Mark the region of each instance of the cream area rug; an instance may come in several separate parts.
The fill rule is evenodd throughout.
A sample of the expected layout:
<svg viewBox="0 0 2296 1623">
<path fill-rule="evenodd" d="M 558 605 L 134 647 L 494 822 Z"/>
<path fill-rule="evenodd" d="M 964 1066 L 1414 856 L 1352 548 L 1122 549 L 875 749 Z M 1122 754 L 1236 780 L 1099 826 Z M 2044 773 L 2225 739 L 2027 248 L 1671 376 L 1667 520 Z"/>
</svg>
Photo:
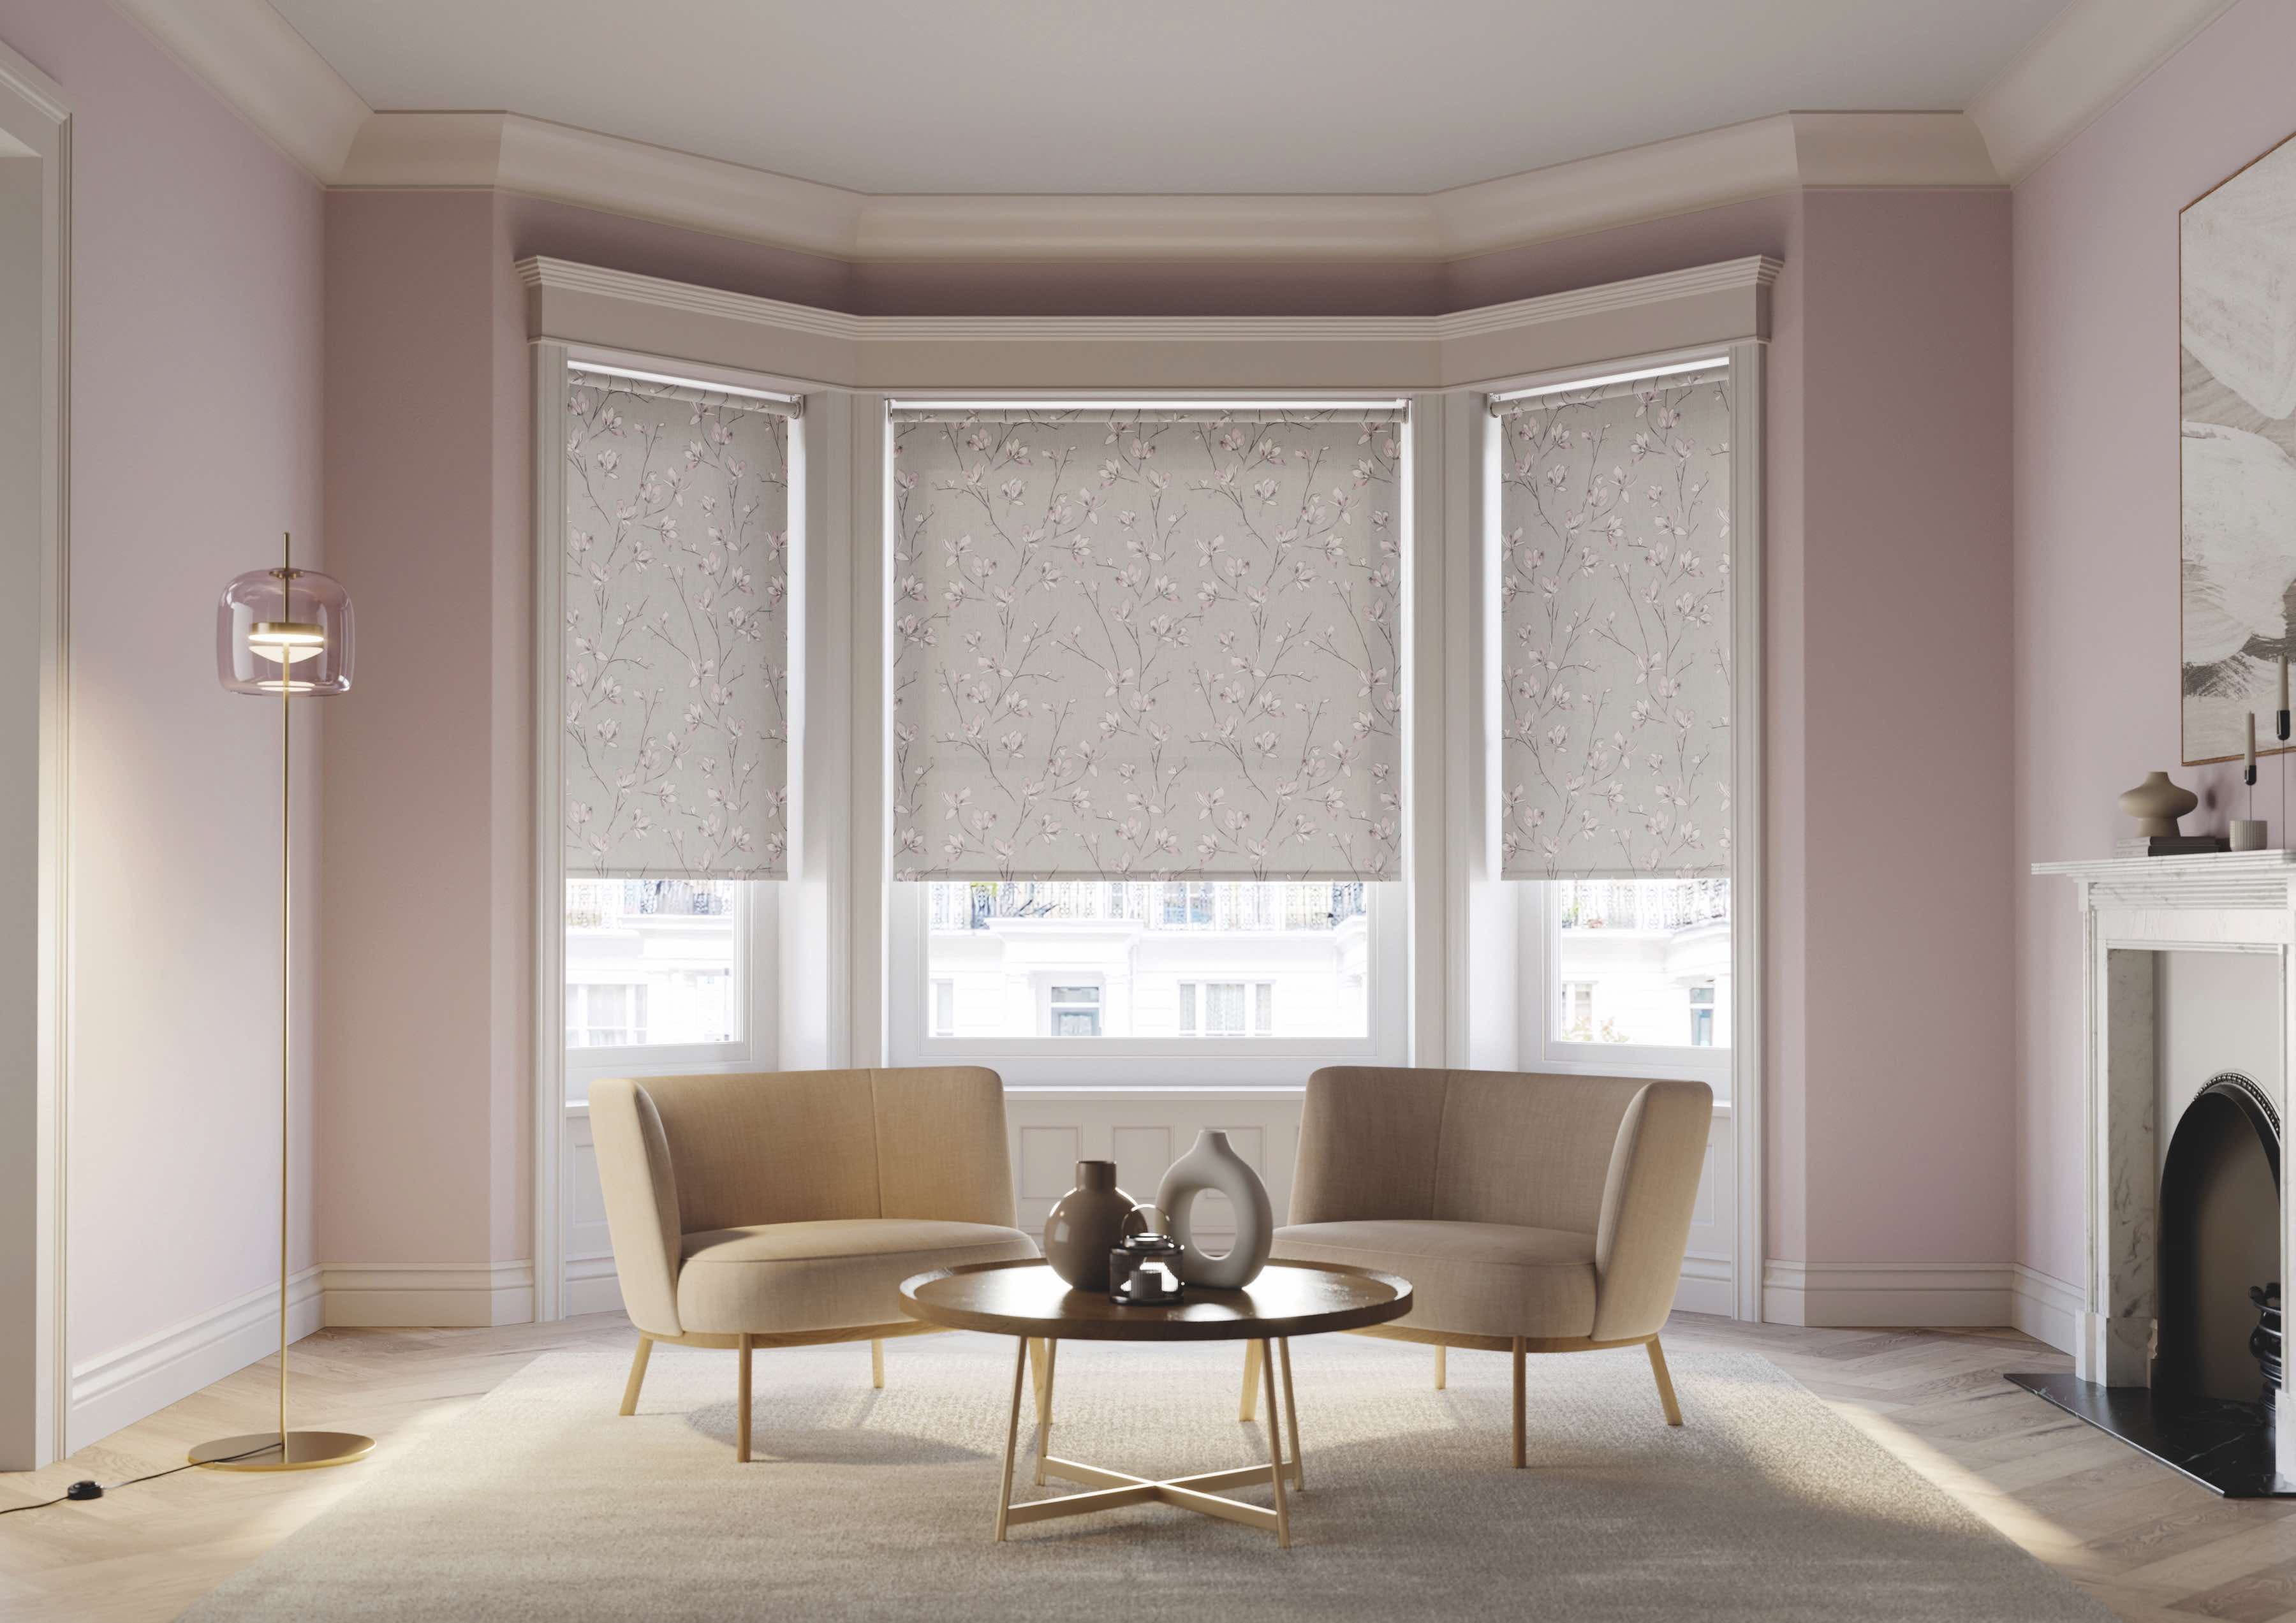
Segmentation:
<svg viewBox="0 0 2296 1623">
<path fill-rule="evenodd" d="M 637 1415 L 617 1414 L 626 1363 L 587 1348 L 549 1353 L 184 1614 L 211 1620 L 480 1619 L 486 1623 L 734 1619 L 1032 1620 L 1504 1619 L 1766 1623 L 2100 1619 L 2112 1615 L 1882 1451 L 1767 1361 L 1748 1355 L 1682 1355 L 1671 1361 L 1686 1426 L 1666 1428 L 1640 1349 L 1532 1359 L 1528 1471 L 1508 1468 L 1509 1380 L 1504 1355 L 1453 1353 L 1447 1391 L 1432 1390 L 1429 1349 L 1342 1335 L 1296 1340 L 1292 1348 L 1308 1490 L 1292 1501 L 1292 1548 L 1253 1529 L 1157 1504 L 1019 1527 L 1003 1545 L 990 1540 L 1012 1379 L 1012 1341 L 963 1333 L 889 1342 L 886 1389 L 871 1389 L 865 1345 L 758 1353 L 754 1463 L 734 1463 L 732 1354 L 658 1347 Z M 1059 1359 L 1053 1452 L 1106 1467 L 1162 1478 L 1265 1461 L 1263 1430 L 1236 1422 L 1242 1348 L 1068 1342 Z M 1033 1455 L 1033 1404 L 1021 1419 L 1023 1461 Z M 1267 1488 L 1230 1490 L 1264 1504 Z"/>
</svg>

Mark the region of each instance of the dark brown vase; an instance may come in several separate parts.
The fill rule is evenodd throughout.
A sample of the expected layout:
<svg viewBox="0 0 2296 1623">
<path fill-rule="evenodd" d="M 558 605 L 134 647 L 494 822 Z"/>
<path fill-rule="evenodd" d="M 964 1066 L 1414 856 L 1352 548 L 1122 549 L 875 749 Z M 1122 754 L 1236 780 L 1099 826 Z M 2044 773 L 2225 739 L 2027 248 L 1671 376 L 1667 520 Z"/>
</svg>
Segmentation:
<svg viewBox="0 0 2296 1623">
<path fill-rule="evenodd" d="M 1104 1292 L 1110 1283 L 1110 1253 L 1130 1235 L 1147 1230 L 1147 1219 L 1128 1195 L 1116 1186 L 1116 1167 L 1113 1161 L 1087 1160 L 1076 1162 L 1077 1186 L 1058 1201 L 1046 1219 L 1044 1248 L 1046 1259 L 1055 1274 L 1073 1288 Z"/>
</svg>

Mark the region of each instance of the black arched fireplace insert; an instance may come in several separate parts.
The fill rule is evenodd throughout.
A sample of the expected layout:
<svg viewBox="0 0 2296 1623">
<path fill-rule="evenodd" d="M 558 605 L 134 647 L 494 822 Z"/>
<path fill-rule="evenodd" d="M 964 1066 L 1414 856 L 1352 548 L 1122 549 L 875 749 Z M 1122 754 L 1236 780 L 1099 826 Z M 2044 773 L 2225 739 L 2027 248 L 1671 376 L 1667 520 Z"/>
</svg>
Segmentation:
<svg viewBox="0 0 2296 1623">
<path fill-rule="evenodd" d="M 2230 1497 L 2295 1496 L 2277 1487 L 2274 1431 L 2281 1366 L 2279 1299 L 2281 1127 L 2278 1111 L 2255 1081 L 2235 1071 L 2211 1077 L 2178 1117 L 2162 1161 L 2157 1210 L 2157 1307 L 2148 1386 L 2103 1387 L 2065 1374 L 2012 1374 L 2009 1379 Z"/>
</svg>

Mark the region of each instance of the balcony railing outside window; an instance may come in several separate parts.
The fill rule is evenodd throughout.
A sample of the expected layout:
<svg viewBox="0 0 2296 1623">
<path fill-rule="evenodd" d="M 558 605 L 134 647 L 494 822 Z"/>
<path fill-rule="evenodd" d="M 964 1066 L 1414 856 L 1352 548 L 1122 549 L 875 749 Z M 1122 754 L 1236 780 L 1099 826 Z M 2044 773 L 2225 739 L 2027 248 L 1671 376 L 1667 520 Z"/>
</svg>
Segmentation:
<svg viewBox="0 0 2296 1623">
<path fill-rule="evenodd" d="M 1705 924 L 1726 922 L 1730 917 L 1729 881 L 1726 878 L 1673 881 L 1555 881 L 1556 903 L 1562 929 L 1601 929 L 1673 933 Z"/>
<path fill-rule="evenodd" d="M 986 930 L 1000 920 L 1048 920 L 1084 922 L 1131 922 L 1151 930 L 1274 931 L 1329 930 L 1365 912 L 1365 886 L 1359 882 L 1309 883 L 1020 881 L 934 884 L 930 887 L 929 927 L 938 932 Z"/>
</svg>

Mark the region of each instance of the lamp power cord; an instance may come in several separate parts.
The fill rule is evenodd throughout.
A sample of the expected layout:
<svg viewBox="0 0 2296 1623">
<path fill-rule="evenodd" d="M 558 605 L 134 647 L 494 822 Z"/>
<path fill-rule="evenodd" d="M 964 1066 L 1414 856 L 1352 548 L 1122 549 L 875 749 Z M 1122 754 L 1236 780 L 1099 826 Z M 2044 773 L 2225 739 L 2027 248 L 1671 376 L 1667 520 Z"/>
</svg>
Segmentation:
<svg viewBox="0 0 2296 1623">
<path fill-rule="evenodd" d="M 91 1480 L 85 1480 L 70 1484 L 63 1494 L 46 1501 L 0 1508 L 0 1515 L 45 1508 L 65 1502 L 87 1502 L 102 1498 L 109 1492 L 201 1467 L 188 1463 L 129 1479 L 106 1486 Z M 266 1445 L 210 1463 L 222 1463 L 246 1458 L 277 1446 Z"/>
</svg>

